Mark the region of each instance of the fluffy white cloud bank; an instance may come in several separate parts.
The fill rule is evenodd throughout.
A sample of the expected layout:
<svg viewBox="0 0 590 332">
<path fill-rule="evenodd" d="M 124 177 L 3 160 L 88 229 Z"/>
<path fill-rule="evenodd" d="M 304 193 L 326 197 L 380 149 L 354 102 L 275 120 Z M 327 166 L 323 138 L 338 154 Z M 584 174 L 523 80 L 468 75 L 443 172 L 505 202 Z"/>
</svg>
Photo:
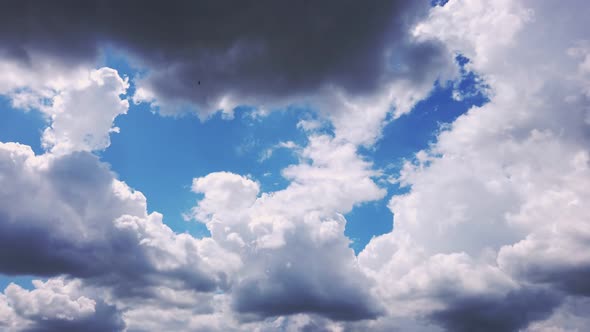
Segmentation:
<svg viewBox="0 0 590 332">
<path fill-rule="evenodd" d="M 547 319 L 561 302 L 588 296 L 590 287 L 589 227 L 590 213 L 583 203 L 590 198 L 589 113 L 588 75 L 585 65 L 588 50 L 584 48 L 588 35 L 583 23 L 590 10 L 582 3 L 563 5 L 522 1 L 450 1 L 443 7 L 434 8 L 427 20 L 416 27 L 415 34 L 419 37 L 440 39 L 452 50 L 462 53 L 471 60 L 468 66 L 482 76 L 490 86 L 491 102 L 481 107 L 474 107 L 439 134 L 437 142 L 429 149 L 418 153 L 415 160 L 406 164 L 399 178 L 400 183 L 411 188 L 408 194 L 391 198 L 390 207 L 395 216 L 394 231 L 373 240 L 359 256 L 360 265 L 379 282 L 375 289 L 391 310 L 392 316 L 416 315 L 453 331 L 526 329 L 531 321 Z M 543 323 L 535 323 L 531 329 L 542 329 Z"/>
<path fill-rule="evenodd" d="M 173 232 L 156 212 L 148 214 L 145 197 L 122 182 L 90 152 L 107 148 L 115 117 L 127 111 L 126 82 L 113 69 L 85 70 L 59 68 L 62 75 L 51 79 L 51 62 L 32 59 L 32 67 L 9 61 L 0 62 L 8 74 L 0 75 L 0 92 L 9 96 L 18 108 L 36 108 L 48 115 L 48 127 L 42 138 L 48 153 L 36 156 L 29 147 L 13 143 L 0 143 L 0 272 L 11 275 L 32 274 L 51 279 L 35 282 L 31 292 L 11 283 L 0 296 L 0 327 L 10 331 L 111 330 L 146 331 L 162 330 L 189 331 L 345 331 L 349 330 L 460 331 L 581 331 L 590 324 L 584 315 L 590 308 L 590 242 L 589 211 L 584 205 L 590 198 L 590 90 L 589 43 L 584 21 L 590 14 L 583 2 L 567 6 L 531 1 L 450 1 L 443 7 L 434 7 L 427 18 L 413 29 L 412 39 L 445 49 L 437 70 L 426 70 L 421 84 L 398 78 L 371 96 L 353 96 L 332 91 L 316 101 L 335 127 L 335 136 L 319 134 L 312 123 L 301 123 L 308 135 L 308 145 L 293 148 L 300 162 L 283 170 L 283 176 L 291 182 L 284 190 L 263 194 L 254 178 L 220 171 L 193 180 L 192 191 L 203 195 L 189 215 L 207 226 L 212 236 L 201 239 Z M 467 67 L 480 75 L 489 86 L 490 102 L 470 110 L 440 132 L 435 143 L 406 164 L 397 180 L 410 192 L 391 198 L 389 206 L 395 216 L 393 232 L 374 238 L 356 258 L 344 233 L 346 213 L 357 205 L 387 196 L 375 180 L 381 174 L 356 150 L 377 140 L 389 111 L 400 117 L 429 92 L 433 79 L 454 75 L 451 63 L 457 52 L 471 59 Z"/>
</svg>

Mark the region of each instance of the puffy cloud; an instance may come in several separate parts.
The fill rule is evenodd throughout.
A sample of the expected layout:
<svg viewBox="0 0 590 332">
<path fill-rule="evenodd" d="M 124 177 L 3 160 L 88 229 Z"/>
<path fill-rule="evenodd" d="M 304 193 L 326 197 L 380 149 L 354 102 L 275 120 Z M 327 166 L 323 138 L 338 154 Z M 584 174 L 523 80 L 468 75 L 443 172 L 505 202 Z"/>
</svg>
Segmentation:
<svg viewBox="0 0 590 332">
<path fill-rule="evenodd" d="M 481 330 L 485 325 L 495 330 L 514 331 L 525 328 L 533 321 L 548 319 L 561 303 L 571 301 L 572 296 L 588 296 L 588 258 L 585 254 L 589 245 L 587 230 L 588 214 L 581 204 L 589 196 L 588 149 L 588 100 L 582 38 L 587 37 L 583 23 L 589 7 L 583 5 L 568 7 L 525 1 L 456 1 L 432 9 L 429 18 L 415 28 L 415 38 L 438 38 L 452 51 L 466 55 L 470 60 L 467 66 L 483 77 L 489 86 L 490 102 L 482 107 L 474 107 L 440 132 L 436 143 L 405 165 L 398 179 L 399 183 L 412 189 L 406 194 L 393 197 L 389 205 L 395 216 L 394 232 L 374 239 L 359 256 L 360 265 L 378 282 L 375 290 L 390 307 L 402 308 L 401 312 L 391 311 L 392 316 L 414 315 L 424 317 L 448 330 Z M 571 22 L 555 28 L 555 20 Z"/>
<path fill-rule="evenodd" d="M 292 182 L 285 190 L 259 195 L 259 185 L 253 181 L 238 175 L 224 172 L 211 174 L 193 181 L 193 190 L 204 195 L 193 210 L 194 216 L 206 223 L 214 239 L 224 247 L 230 248 L 241 255 L 244 265 L 236 284 L 232 287 L 233 308 L 244 315 L 244 319 L 306 313 L 317 314 L 337 320 L 356 320 L 376 317 L 381 310 L 368 292 L 368 281 L 359 270 L 352 250 L 348 247 L 349 241 L 343 234 L 346 221 L 342 215 L 360 203 L 381 198 L 386 194 L 370 178 L 378 174 L 371 169 L 372 165 L 357 154 L 355 146 L 328 136 L 311 136 L 308 145 L 299 152 L 301 162 L 285 169 L 282 174 Z"/>
<path fill-rule="evenodd" d="M 5 290 L 0 300 L 0 308 L 6 308 L 12 315 L 13 323 L 5 327 L 10 331 L 55 331 L 74 330 L 97 331 L 122 331 L 125 325 L 119 313 L 114 306 L 86 297 L 80 293 L 80 282 L 74 281 L 67 281 L 61 278 L 57 278 L 43 282 L 39 280 L 32 281 L 36 289 L 29 291 L 11 283 Z"/>
<path fill-rule="evenodd" d="M 220 172 L 210 174 L 205 177 L 193 179 L 192 191 L 198 193 L 204 193 L 204 199 L 200 200 L 198 209 L 194 209 L 196 218 L 203 220 L 216 211 L 231 210 L 238 210 L 247 208 L 254 203 L 258 195 L 260 188 L 259 184 L 247 178 L 228 172 Z M 227 221 L 232 223 L 232 220 Z"/>
<path fill-rule="evenodd" d="M 10 97 L 15 107 L 26 109 L 36 108 L 44 110 L 54 96 L 60 91 L 71 86 L 73 84 L 84 81 L 88 76 L 88 70 L 87 66 L 81 65 L 75 65 L 69 66 L 62 63 L 58 60 L 40 56 L 35 56 L 26 63 L 10 58 L 0 57 L 0 67 L 2 74 L 0 77 L 0 94 L 6 95 Z"/>
<path fill-rule="evenodd" d="M 14 309 L 20 314 L 27 317 L 38 316 L 57 319 L 72 320 L 94 313 L 96 302 L 86 297 L 71 298 L 69 292 L 73 285 L 65 285 L 63 280 L 50 280 L 46 283 L 36 280 L 33 283 L 37 289 L 30 292 L 15 284 L 11 284 L 6 288 L 5 293 L 9 302 Z"/>
<path fill-rule="evenodd" d="M 30 65 L 24 65 L 13 60 L 0 58 L 0 66 L 3 70 L 0 80 L 0 94 L 6 95 L 12 102 L 13 107 L 26 110 L 38 110 L 46 117 L 49 125 L 43 133 L 42 140 L 44 148 L 56 154 L 64 154 L 75 151 L 92 151 L 103 150 L 110 145 L 110 133 L 119 131 L 118 127 L 113 127 L 114 120 L 118 115 L 126 114 L 129 107 L 128 101 L 121 97 L 129 86 L 127 78 L 121 78 L 116 70 L 107 67 L 91 70 L 83 66 L 68 68 L 45 58 L 35 58 Z"/>
<path fill-rule="evenodd" d="M 45 130 L 42 140 L 45 147 L 56 153 L 65 153 L 73 151 L 87 151 L 102 150 L 110 145 L 110 132 L 118 132 L 118 128 L 112 127 L 115 117 L 126 113 L 129 105 L 127 100 L 121 100 L 120 95 L 125 94 L 128 85 L 127 80 L 122 79 L 114 69 L 104 67 L 89 73 L 89 80 L 63 91 L 53 98 L 51 107 L 45 110 L 51 117 L 51 126 Z"/>
<path fill-rule="evenodd" d="M 63 274 L 84 279 L 88 284 L 110 286 L 121 296 L 155 296 L 155 286 L 206 291 L 227 287 L 228 273 L 241 264 L 238 257 L 223 250 L 211 239 L 198 240 L 187 234 L 176 234 L 162 222 L 162 216 L 157 213 L 147 214 L 145 198 L 141 193 L 133 191 L 120 181 L 116 180 L 106 164 L 99 162 L 97 157 L 85 152 L 59 156 L 49 154 L 35 156 L 29 147 L 11 143 L 1 143 L 0 148 L 0 221 L 1 235 L 0 272 L 7 274 L 33 274 L 43 276 L 50 276 Z"/>
</svg>

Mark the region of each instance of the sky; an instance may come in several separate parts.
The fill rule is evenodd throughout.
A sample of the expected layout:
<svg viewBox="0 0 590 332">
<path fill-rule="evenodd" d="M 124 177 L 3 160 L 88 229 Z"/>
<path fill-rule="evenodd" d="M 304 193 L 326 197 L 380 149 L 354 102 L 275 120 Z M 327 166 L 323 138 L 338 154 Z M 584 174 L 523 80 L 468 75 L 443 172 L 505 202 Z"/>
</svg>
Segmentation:
<svg viewBox="0 0 590 332">
<path fill-rule="evenodd" d="M 469 331 L 582 332 L 590 323 L 590 211 L 585 204 L 590 198 L 590 36 L 587 27 L 590 5 L 583 1 L 481 0 L 355 2 L 351 1 L 297 2 L 168 1 L 37 2 L 5 1 L 0 12 L 0 331 Z"/>
</svg>

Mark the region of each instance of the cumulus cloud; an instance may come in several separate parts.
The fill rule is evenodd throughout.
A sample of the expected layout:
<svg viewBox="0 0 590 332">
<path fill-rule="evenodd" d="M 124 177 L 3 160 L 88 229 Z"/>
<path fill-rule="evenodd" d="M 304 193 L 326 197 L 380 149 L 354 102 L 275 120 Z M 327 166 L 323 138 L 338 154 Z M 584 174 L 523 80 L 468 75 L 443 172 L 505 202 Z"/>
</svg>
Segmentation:
<svg viewBox="0 0 590 332">
<path fill-rule="evenodd" d="M 27 111 L 34 110 L 41 112 L 48 124 L 42 136 L 42 146 L 55 154 L 65 154 L 76 151 L 102 151 L 110 145 L 110 133 L 119 132 L 119 128 L 112 126 L 116 117 L 127 113 L 129 103 L 124 96 L 129 85 L 127 78 L 122 78 L 115 69 L 104 67 L 95 70 L 85 66 L 66 67 L 45 58 L 35 59 L 34 64 L 27 66 L 10 59 L 0 59 L 0 67 L 4 71 L 0 77 L 0 93 L 9 98 L 13 107 Z"/>
<path fill-rule="evenodd" d="M 340 136 L 356 144 L 370 145 L 377 139 L 389 113 L 394 112 L 396 117 L 409 112 L 415 103 L 427 96 L 437 78 L 443 82 L 457 74 L 452 58 L 447 57 L 445 45 L 433 39 L 417 39 L 409 33 L 413 25 L 428 13 L 429 1 L 392 1 L 361 5 L 353 1 L 330 1 L 311 5 L 306 3 L 265 1 L 236 4 L 232 2 L 198 3 L 174 1 L 165 5 L 154 1 L 104 2 L 82 6 L 67 0 L 52 5 L 24 2 L 5 3 L 0 29 L 0 63 L 9 63 L 13 73 L 33 68 L 46 68 L 45 62 L 61 68 L 93 65 L 105 48 L 113 49 L 129 57 L 142 74 L 134 78 L 135 88 L 133 99 L 137 103 L 148 102 L 162 114 L 174 115 L 193 111 L 203 119 L 221 110 L 224 117 L 231 119 L 235 108 L 240 105 L 249 105 L 257 108 L 259 114 L 294 105 L 314 108 L 335 124 Z M 31 98 L 30 94 L 18 95 L 23 102 Z"/>
<path fill-rule="evenodd" d="M 354 254 L 344 233 L 345 220 L 342 215 L 363 202 L 382 198 L 385 192 L 370 179 L 379 174 L 357 154 L 355 146 L 328 136 L 312 136 L 308 145 L 300 151 L 301 163 L 285 169 L 284 175 L 293 182 L 286 190 L 260 194 L 259 184 L 250 179 L 227 172 L 214 173 L 194 180 L 193 191 L 205 194 L 193 211 L 195 217 L 206 223 L 213 237 L 198 240 L 187 234 L 176 234 L 163 224 L 161 214 L 146 213 L 146 198 L 116 179 L 106 164 L 99 162 L 97 157 L 87 152 L 35 155 L 28 146 L 11 143 L 0 144 L 2 172 L 1 238 L 0 271 L 5 274 L 64 275 L 78 279 L 85 290 L 97 289 L 106 294 L 80 298 L 83 303 L 110 303 L 107 307 L 122 313 L 131 330 L 178 326 L 187 329 L 240 329 L 254 319 L 275 326 L 267 319 L 296 314 L 310 314 L 339 321 L 375 318 L 383 311 L 368 290 L 369 281 L 358 268 Z M 43 321 L 38 328 L 72 328 L 92 323 L 88 317 L 79 320 L 57 319 Z M 12 299 L 6 312 L 13 312 L 11 321 L 32 321 Z M 154 312 L 173 316 L 165 322 L 144 322 L 140 317 L 153 317 Z M 315 326 L 326 318 L 317 318 L 302 325 L 295 320 L 283 326 Z M 22 289 L 12 286 L 4 293 L 8 296 Z M 228 292 L 211 297 L 203 294 L 216 291 Z"/>
<path fill-rule="evenodd" d="M 15 107 L 25 109 L 38 109 L 45 110 L 46 106 L 50 105 L 50 99 L 54 97 L 58 92 L 68 87 L 77 82 L 87 79 L 88 75 L 88 67 L 83 65 L 73 65 L 69 66 L 62 63 L 57 59 L 52 59 L 42 56 L 36 56 L 28 63 L 23 63 L 13 58 L 0 57 L 0 67 L 2 71 L 2 75 L 0 75 L 0 93 L 9 97 Z"/>
<path fill-rule="evenodd" d="M 251 180 L 235 174 L 223 172 L 211 174 L 193 181 L 193 191 L 205 194 L 193 210 L 194 216 L 206 224 L 215 240 L 223 246 L 239 253 L 245 266 L 232 290 L 233 308 L 244 315 L 245 320 L 251 316 L 268 317 L 301 313 L 313 313 L 337 320 L 353 320 L 375 318 L 382 310 L 374 301 L 366 286 L 370 283 L 359 270 L 353 252 L 348 246 L 348 240 L 343 234 L 346 221 L 342 215 L 352 209 L 354 205 L 383 197 L 385 193 L 370 179 L 376 173 L 371 170 L 371 164 L 361 159 L 353 144 L 339 142 L 329 136 L 312 136 L 307 147 L 300 152 L 301 163 L 287 168 L 282 173 L 292 182 L 285 190 L 259 195 L 259 185 Z"/>
<path fill-rule="evenodd" d="M 4 293 L 0 298 L 0 308 L 11 315 L 12 322 L 3 326 L 10 331 L 62 331 L 66 330 L 73 331 L 81 330 L 90 331 L 123 331 L 125 324 L 120 314 L 114 306 L 83 296 L 80 290 L 80 282 L 74 281 L 68 281 L 61 278 L 57 278 L 43 282 L 39 280 L 33 280 L 34 289 L 30 291 L 26 290 L 15 284 L 11 284 L 5 289 Z M 8 319 L 3 321 L 9 323 Z"/>
<path fill-rule="evenodd" d="M 588 245 L 587 226 L 589 214 L 579 203 L 588 199 L 588 111 L 589 103 L 584 68 L 585 56 L 579 52 L 582 39 L 587 37 L 583 23 L 588 6 L 560 6 L 524 1 L 457 1 L 432 9 L 428 19 L 418 25 L 414 32 L 417 38 L 439 38 L 452 51 L 461 53 L 469 58 L 468 68 L 480 74 L 489 85 L 491 102 L 481 107 L 474 107 L 438 135 L 437 142 L 405 165 L 398 180 L 401 185 L 411 187 L 409 193 L 391 198 L 390 207 L 395 216 L 394 232 L 373 240 L 359 256 L 360 265 L 378 281 L 377 292 L 391 305 L 406 303 L 404 313 L 423 316 L 449 330 L 457 331 L 489 328 L 510 331 L 524 329 L 533 321 L 544 321 L 570 297 L 587 296 L 588 256 L 584 254 Z M 563 20 L 564 24 L 555 29 L 554 20 Z M 457 256 L 470 263 L 459 263 Z M 443 275 L 446 282 L 437 282 Z M 442 267 L 439 260 L 448 261 Z"/>
<path fill-rule="evenodd" d="M 111 286 L 122 296 L 149 295 L 154 293 L 149 287 L 169 282 L 168 287 L 210 291 L 227 285 L 227 273 L 240 264 L 239 258 L 222 250 L 210 239 L 198 240 L 187 234 L 176 234 L 162 222 L 162 215 L 157 213 L 147 214 L 145 197 L 141 193 L 133 191 L 122 182 L 116 180 L 106 164 L 101 163 L 94 155 L 82 152 L 59 156 L 49 154 L 36 156 L 29 147 L 11 143 L 0 143 L 1 190 L 0 219 L 1 236 L 0 271 L 6 274 L 31 274 L 43 276 L 66 275 L 82 278 L 91 284 Z"/>
<path fill-rule="evenodd" d="M 113 127 L 114 120 L 118 115 L 126 113 L 129 106 L 127 100 L 121 100 L 120 95 L 125 94 L 128 85 L 127 80 L 122 79 L 114 69 L 104 67 L 89 73 L 89 79 L 76 86 L 63 91 L 52 99 L 52 106 L 45 111 L 51 115 L 51 126 L 44 131 L 42 139 L 44 146 L 55 153 L 61 153 L 75 151 L 89 151 L 102 150 L 110 145 L 110 132 L 118 132 L 118 128 Z"/>
</svg>

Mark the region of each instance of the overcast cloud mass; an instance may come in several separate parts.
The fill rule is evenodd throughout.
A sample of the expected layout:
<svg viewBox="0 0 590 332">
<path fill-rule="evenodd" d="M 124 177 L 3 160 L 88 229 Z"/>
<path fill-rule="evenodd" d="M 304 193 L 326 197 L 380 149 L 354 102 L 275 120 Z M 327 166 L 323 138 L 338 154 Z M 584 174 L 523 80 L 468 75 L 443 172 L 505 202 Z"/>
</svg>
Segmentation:
<svg viewBox="0 0 590 332">
<path fill-rule="evenodd" d="M 0 3 L 0 279 L 0 331 L 585 331 L 590 325 L 590 232 L 590 178 L 590 5 L 580 0 L 560 2 L 524 0 L 374 1 L 197 1 L 8 1 Z M 174 169 L 157 169 L 159 175 L 132 177 L 156 166 L 165 150 L 193 156 L 196 146 L 222 150 L 223 159 L 198 156 L 194 164 L 172 161 Z M 240 141 L 238 129 L 224 131 L 221 123 L 260 125 L 256 135 Z M 376 218 L 367 207 L 386 210 L 387 231 L 372 232 Z M 199 141 L 183 136 L 183 125 L 197 126 L 208 134 Z M 134 164 L 137 143 L 148 155 L 137 168 L 115 166 Z M 166 192 L 166 180 L 181 177 L 177 197 Z M 164 215 L 155 209 L 163 199 L 177 215 Z M 191 227 L 201 227 L 205 233 L 185 231 L 176 223 L 179 217 Z M 172 131 L 152 130 L 154 123 L 175 123 Z M 150 127 L 149 138 L 123 136 Z M 172 202 L 185 202 L 189 196 L 191 205 L 180 212 Z M 352 249 L 368 231 L 370 240 L 356 251 Z M 16 121 L 38 118 L 40 129 Z M 272 116 L 286 117 L 290 124 L 280 128 Z M 151 198 L 133 187 L 157 189 Z M 128 147 L 121 155 L 108 154 L 121 146 Z M 184 138 L 175 146 L 166 135 Z M 22 138 L 25 132 L 34 137 L 33 143 Z M 264 128 L 277 129 L 269 138 Z"/>
</svg>

